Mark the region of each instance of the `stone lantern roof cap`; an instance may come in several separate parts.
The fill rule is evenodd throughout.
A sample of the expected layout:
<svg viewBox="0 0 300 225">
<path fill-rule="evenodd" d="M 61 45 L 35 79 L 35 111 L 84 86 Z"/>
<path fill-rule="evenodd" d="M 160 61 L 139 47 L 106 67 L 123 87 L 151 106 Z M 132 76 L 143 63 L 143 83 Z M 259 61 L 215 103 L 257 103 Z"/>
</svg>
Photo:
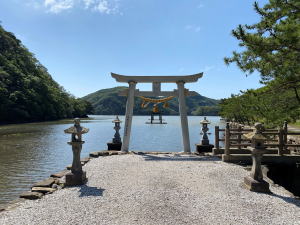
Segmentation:
<svg viewBox="0 0 300 225">
<path fill-rule="evenodd" d="M 87 128 L 82 127 L 80 124 L 80 120 L 79 118 L 75 118 L 74 121 L 74 126 L 71 127 L 63 131 L 66 133 L 71 134 L 81 134 L 88 133 L 89 131 L 89 129 Z"/>
<path fill-rule="evenodd" d="M 255 123 L 254 127 L 255 127 L 253 132 L 247 133 L 249 134 L 245 134 L 243 135 L 246 139 L 255 140 L 259 140 L 264 141 L 262 140 L 267 140 L 267 137 L 262 133 L 265 129 L 263 125 L 260 123 Z"/>
<path fill-rule="evenodd" d="M 118 118 L 120 117 L 116 116 L 116 119 L 111 122 L 116 123 L 121 123 L 122 121 Z"/>
<path fill-rule="evenodd" d="M 206 117 L 204 117 L 204 118 L 201 122 L 200 120 L 200 124 L 210 124 L 210 121 L 206 119 Z"/>
</svg>

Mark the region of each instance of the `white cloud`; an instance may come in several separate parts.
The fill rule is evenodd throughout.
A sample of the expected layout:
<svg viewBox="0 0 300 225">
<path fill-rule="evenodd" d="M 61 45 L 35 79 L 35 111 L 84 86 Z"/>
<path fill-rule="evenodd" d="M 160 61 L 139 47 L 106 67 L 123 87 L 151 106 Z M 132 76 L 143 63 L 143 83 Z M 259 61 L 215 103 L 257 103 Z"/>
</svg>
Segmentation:
<svg viewBox="0 0 300 225">
<path fill-rule="evenodd" d="M 94 10 L 99 12 L 103 14 L 115 14 L 119 13 L 119 4 L 118 0 L 96 0 L 95 3 Z"/>
<path fill-rule="evenodd" d="M 70 10 L 76 7 L 77 8 L 82 8 L 86 10 L 89 10 L 93 12 L 97 12 L 103 14 L 117 14 L 122 15 L 122 14 L 119 10 L 119 1 L 121 0 L 28 0 L 27 5 L 37 10 L 46 10 L 46 12 L 53 13 L 57 14 L 67 10 Z"/>
<path fill-rule="evenodd" d="M 46 8 L 48 12 L 57 13 L 59 13 L 66 10 L 73 8 L 75 3 L 75 0 L 44 0 L 44 5 Z"/>
<path fill-rule="evenodd" d="M 44 2 L 45 6 L 47 6 L 52 5 L 56 3 L 56 0 L 45 0 Z"/>
<path fill-rule="evenodd" d="M 201 29 L 201 27 L 196 25 L 187 25 L 186 24 L 185 29 L 190 31 L 199 32 Z"/>
<path fill-rule="evenodd" d="M 109 6 L 107 1 L 105 0 L 101 1 L 100 1 L 95 8 L 95 10 L 96 10 L 102 13 L 109 14 L 110 14 L 111 10 Z"/>
<path fill-rule="evenodd" d="M 94 3 L 95 5 L 95 0 L 83 0 L 83 2 L 85 6 L 86 9 L 91 8 L 89 7 L 93 5 Z"/>
</svg>

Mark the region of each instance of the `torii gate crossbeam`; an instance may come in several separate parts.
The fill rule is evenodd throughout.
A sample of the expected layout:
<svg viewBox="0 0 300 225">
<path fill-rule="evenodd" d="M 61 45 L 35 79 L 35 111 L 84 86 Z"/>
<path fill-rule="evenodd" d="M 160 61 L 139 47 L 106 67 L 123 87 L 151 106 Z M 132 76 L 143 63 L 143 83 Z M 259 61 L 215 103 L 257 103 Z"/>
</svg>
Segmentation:
<svg viewBox="0 0 300 225">
<path fill-rule="evenodd" d="M 121 151 L 124 152 L 128 152 L 129 148 L 130 137 L 132 121 L 134 102 L 134 96 L 177 96 L 179 103 L 179 109 L 181 121 L 182 133 L 184 149 L 184 153 L 191 153 L 190 146 L 188 123 L 186 107 L 185 96 L 190 95 L 195 95 L 195 92 L 190 92 L 183 87 L 185 83 L 197 82 L 199 78 L 203 77 L 203 73 L 196 74 L 192 75 L 182 76 L 128 76 L 111 73 L 111 76 L 117 80 L 115 81 L 127 83 L 129 84 L 129 89 L 119 93 L 118 95 L 127 96 L 124 133 L 122 146 Z M 161 83 L 176 83 L 178 89 L 173 91 L 161 91 Z M 136 83 L 152 83 L 152 92 L 148 91 L 139 91 L 136 87 Z"/>
</svg>

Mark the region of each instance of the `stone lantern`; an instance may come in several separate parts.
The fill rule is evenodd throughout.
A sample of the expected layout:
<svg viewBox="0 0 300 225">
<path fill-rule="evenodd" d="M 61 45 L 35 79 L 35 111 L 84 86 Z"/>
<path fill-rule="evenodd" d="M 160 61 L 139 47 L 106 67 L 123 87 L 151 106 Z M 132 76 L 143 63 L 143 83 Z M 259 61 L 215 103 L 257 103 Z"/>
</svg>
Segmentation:
<svg viewBox="0 0 300 225">
<path fill-rule="evenodd" d="M 265 146 L 264 143 L 267 139 L 267 137 L 263 134 L 264 128 L 262 124 L 260 123 L 255 123 L 255 128 L 253 132 L 244 135 L 245 138 L 251 141 L 251 146 L 247 148 L 252 152 L 252 169 L 250 175 L 250 176 L 245 177 L 244 180 L 245 187 L 251 191 L 259 192 L 268 193 L 270 192 L 269 187 L 269 183 L 263 180 L 262 168 L 261 167 L 261 162 L 263 155 L 267 151 Z"/>
<path fill-rule="evenodd" d="M 116 116 L 116 119 L 111 122 L 115 123 L 114 130 L 115 130 L 114 139 L 113 137 L 112 142 L 107 143 L 108 149 L 109 150 L 121 150 L 122 143 L 119 131 L 121 129 L 120 124 L 122 121 L 119 120 L 118 116 Z"/>
<path fill-rule="evenodd" d="M 209 129 L 208 126 L 209 123 L 210 125 L 210 121 L 207 120 L 205 116 L 204 118 L 200 123 L 202 126 L 202 132 L 200 133 L 202 136 L 201 144 L 196 144 L 196 152 L 198 153 L 207 152 L 211 152 L 213 147 L 214 147 L 213 145 L 209 144 L 208 133 L 207 133 Z"/>
<path fill-rule="evenodd" d="M 87 179 L 86 178 L 86 172 L 82 170 L 81 162 L 80 159 L 80 155 L 84 141 L 82 141 L 82 134 L 86 133 L 90 130 L 89 129 L 82 127 L 81 127 L 79 118 L 75 118 L 74 121 L 74 126 L 71 127 L 63 131 L 66 132 L 64 133 L 71 134 L 71 141 L 67 143 L 72 146 L 73 155 L 73 159 L 71 171 L 70 173 L 66 174 L 66 186 L 81 185 L 85 183 Z"/>
</svg>

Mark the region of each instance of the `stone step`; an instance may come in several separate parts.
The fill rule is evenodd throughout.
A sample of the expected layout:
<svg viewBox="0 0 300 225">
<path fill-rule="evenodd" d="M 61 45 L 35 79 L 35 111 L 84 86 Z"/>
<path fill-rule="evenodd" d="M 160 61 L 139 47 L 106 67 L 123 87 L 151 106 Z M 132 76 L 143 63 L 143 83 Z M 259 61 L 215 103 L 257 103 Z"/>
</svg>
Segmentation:
<svg viewBox="0 0 300 225">
<path fill-rule="evenodd" d="M 36 192 L 45 193 L 43 194 L 48 193 L 52 193 L 57 190 L 53 188 L 41 187 L 34 187 L 30 190 L 33 192 Z"/>
<path fill-rule="evenodd" d="M 69 171 L 68 170 L 64 170 L 59 172 L 58 172 L 50 175 L 50 177 L 56 178 L 60 178 L 66 175 Z"/>
<path fill-rule="evenodd" d="M 109 156 L 111 151 L 108 151 L 107 150 L 103 151 L 91 152 L 89 155 L 90 157 L 97 158 L 100 156 Z"/>
<path fill-rule="evenodd" d="M 99 156 L 109 156 L 110 154 L 110 152 L 108 151 L 100 151 L 98 152 Z"/>
<path fill-rule="evenodd" d="M 89 155 L 90 157 L 97 158 L 99 157 L 99 152 L 91 152 Z"/>
<path fill-rule="evenodd" d="M 36 183 L 31 187 L 51 187 L 53 183 L 54 184 L 55 183 L 55 179 L 51 177 L 49 178 L 44 180 Z"/>
<path fill-rule="evenodd" d="M 119 155 L 119 151 L 115 151 L 111 150 L 109 153 L 109 155 Z"/>
<path fill-rule="evenodd" d="M 43 194 L 38 192 L 25 192 L 21 194 L 20 197 L 21 198 L 33 200 L 42 198 L 43 196 Z"/>
</svg>

